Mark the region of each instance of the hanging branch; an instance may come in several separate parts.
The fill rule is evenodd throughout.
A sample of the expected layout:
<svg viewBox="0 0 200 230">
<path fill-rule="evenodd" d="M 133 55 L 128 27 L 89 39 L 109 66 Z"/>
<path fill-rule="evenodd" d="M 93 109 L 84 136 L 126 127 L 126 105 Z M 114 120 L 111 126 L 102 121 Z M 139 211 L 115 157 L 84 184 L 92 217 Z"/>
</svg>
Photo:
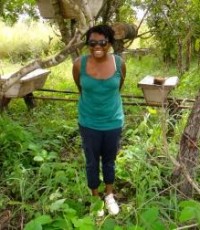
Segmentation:
<svg viewBox="0 0 200 230">
<path fill-rule="evenodd" d="M 66 45 L 68 41 L 68 38 L 70 38 L 69 30 L 66 29 L 66 27 L 63 16 L 62 17 L 60 5 L 58 0 L 51 0 L 52 7 L 54 11 L 54 18 L 57 24 L 58 24 L 59 30 L 61 34 L 62 38 L 62 40 Z"/>
<path fill-rule="evenodd" d="M 76 51 L 76 49 L 81 49 L 84 45 L 84 41 L 83 43 L 82 41 L 78 43 L 73 45 L 72 42 L 71 42 L 60 52 L 56 55 L 55 56 L 43 61 L 44 60 L 36 60 L 23 67 L 19 70 L 11 75 L 9 79 L 4 83 L 2 81 L 1 86 L 0 96 L 3 96 L 5 92 L 17 82 L 24 76 L 29 73 L 39 68 L 47 68 L 55 66 L 59 64 L 65 60 L 68 56 L 71 53 Z M 76 40 L 75 37 L 71 40 Z"/>
<path fill-rule="evenodd" d="M 82 0 L 83 2 L 82 6 L 83 4 L 83 10 L 86 17 L 88 21 L 89 25 L 89 27 L 92 27 L 94 24 L 94 19 L 93 19 L 91 11 L 89 7 L 88 2 L 87 0 Z"/>
<path fill-rule="evenodd" d="M 150 4 L 146 11 L 141 20 L 137 28 L 137 32 L 138 31 L 143 22 L 151 7 L 151 6 Z"/>
</svg>

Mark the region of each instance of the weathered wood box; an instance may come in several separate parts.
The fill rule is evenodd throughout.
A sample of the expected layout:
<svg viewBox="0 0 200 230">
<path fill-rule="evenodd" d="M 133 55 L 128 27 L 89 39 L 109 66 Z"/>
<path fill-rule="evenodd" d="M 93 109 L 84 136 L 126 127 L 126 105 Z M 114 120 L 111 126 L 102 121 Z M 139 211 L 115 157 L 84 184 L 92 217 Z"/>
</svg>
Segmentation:
<svg viewBox="0 0 200 230">
<path fill-rule="evenodd" d="M 41 69 L 39 68 L 29 73 L 23 77 L 17 82 L 13 85 L 5 92 L 3 96 L 7 98 L 20 97 L 22 97 L 32 92 L 37 89 L 42 88 L 46 80 L 48 75 L 50 72 L 49 70 Z M 7 74 L 2 76 L 1 77 L 1 82 L 3 83 L 7 81 L 11 75 L 12 74 Z"/>
<path fill-rule="evenodd" d="M 138 84 L 138 88 L 139 87 L 142 89 L 146 103 L 150 105 L 161 104 L 165 104 L 167 101 L 167 97 L 170 92 L 178 83 L 178 77 L 176 76 L 169 77 L 167 78 L 157 79 L 156 77 L 152 76 L 147 76 L 141 80 Z"/>
<path fill-rule="evenodd" d="M 76 19 L 78 16 L 78 8 L 82 9 L 84 7 L 81 5 L 85 4 L 83 0 L 79 0 L 74 3 L 74 5 L 71 5 L 68 1 L 62 0 L 57 1 L 59 2 L 61 13 L 64 19 Z M 37 0 L 36 2 L 38 6 L 40 13 L 41 16 L 46 19 L 50 19 L 55 18 L 55 14 L 54 9 L 52 5 L 51 0 Z M 87 0 L 88 7 L 89 7 L 92 18 L 93 18 L 96 16 L 103 5 L 104 0 Z"/>
</svg>

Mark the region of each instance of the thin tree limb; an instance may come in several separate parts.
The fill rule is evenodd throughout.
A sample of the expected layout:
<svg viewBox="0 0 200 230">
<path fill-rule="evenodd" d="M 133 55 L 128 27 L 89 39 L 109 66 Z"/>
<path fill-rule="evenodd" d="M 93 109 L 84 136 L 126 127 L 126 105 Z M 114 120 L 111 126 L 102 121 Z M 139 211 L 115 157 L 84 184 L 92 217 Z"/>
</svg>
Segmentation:
<svg viewBox="0 0 200 230">
<path fill-rule="evenodd" d="M 180 227 L 173 229 L 174 230 L 182 230 L 192 228 L 199 226 L 198 224 L 190 224 L 192 225 L 188 225 Z"/>
<path fill-rule="evenodd" d="M 68 56 L 70 54 L 78 49 L 81 49 L 84 45 L 84 41 L 83 43 L 82 41 L 78 43 L 73 45 L 70 43 L 60 52 L 56 55 L 55 56 L 43 61 L 44 60 L 36 60 L 23 67 L 19 70 L 11 75 L 10 77 L 6 82 L 0 81 L 0 97 L 2 97 L 6 91 L 22 78 L 22 77 L 31 72 L 39 68 L 47 68 L 55 66 L 59 64 L 65 60 Z"/>
</svg>

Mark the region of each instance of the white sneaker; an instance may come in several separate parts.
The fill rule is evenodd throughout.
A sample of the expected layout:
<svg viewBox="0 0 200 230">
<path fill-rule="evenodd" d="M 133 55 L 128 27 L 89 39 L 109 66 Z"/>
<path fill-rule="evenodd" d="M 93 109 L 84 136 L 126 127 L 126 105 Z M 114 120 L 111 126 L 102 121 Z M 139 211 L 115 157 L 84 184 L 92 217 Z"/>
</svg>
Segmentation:
<svg viewBox="0 0 200 230">
<path fill-rule="evenodd" d="M 113 194 L 110 194 L 106 196 L 105 199 L 105 205 L 108 210 L 109 214 L 112 215 L 117 215 L 119 212 L 119 207 L 117 203 L 114 198 Z"/>
<path fill-rule="evenodd" d="M 103 210 L 98 210 L 97 213 L 97 217 L 100 218 L 104 216 L 104 210 L 102 209 Z"/>
</svg>

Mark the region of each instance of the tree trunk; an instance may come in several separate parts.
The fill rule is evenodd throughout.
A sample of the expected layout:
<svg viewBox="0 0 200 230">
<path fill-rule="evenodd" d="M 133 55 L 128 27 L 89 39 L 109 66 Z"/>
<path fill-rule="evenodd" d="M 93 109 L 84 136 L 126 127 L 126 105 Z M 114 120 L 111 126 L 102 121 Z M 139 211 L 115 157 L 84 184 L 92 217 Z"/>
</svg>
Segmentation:
<svg viewBox="0 0 200 230">
<path fill-rule="evenodd" d="M 200 67 L 200 50 L 199 48 L 198 55 L 198 67 Z M 200 47 L 200 43 L 199 41 L 199 45 Z"/>
<path fill-rule="evenodd" d="M 186 59 L 185 66 L 186 64 L 185 69 L 187 72 L 190 68 L 191 54 L 191 44 L 192 46 L 191 39 L 191 35 L 190 28 L 187 36 L 186 47 Z"/>
<path fill-rule="evenodd" d="M 181 75 L 183 74 L 183 67 L 182 58 L 183 60 L 182 55 L 183 49 L 182 45 L 182 41 L 180 37 L 178 39 L 178 47 L 177 62 L 177 66 L 178 70 Z"/>
<path fill-rule="evenodd" d="M 186 178 L 186 173 L 191 177 L 189 178 L 194 178 L 196 166 L 198 165 L 199 151 L 198 146 L 198 142 L 200 135 L 200 93 L 199 93 L 193 106 L 192 111 L 189 117 L 183 134 L 181 140 L 179 153 L 177 157 L 177 161 L 178 161 L 180 165 L 175 168 L 172 175 L 172 182 L 174 183 L 178 183 L 177 185 L 182 194 L 183 194 L 188 197 L 192 197 L 193 195 L 193 187 L 191 181 Z"/>
<path fill-rule="evenodd" d="M 121 55 L 124 50 L 124 44 L 123 40 L 116 40 L 113 45 L 113 49 L 115 54 Z"/>
<path fill-rule="evenodd" d="M 63 17 L 61 13 L 60 5 L 58 0 L 51 0 L 51 3 L 54 11 L 55 19 L 56 23 L 58 24 L 59 30 L 61 34 L 62 38 L 62 40 L 65 44 L 66 46 L 67 44 L 68 43 L 71 36 L 70 35 L 67 28 L 66 29 L 66 24 Z"/>
</svg>

